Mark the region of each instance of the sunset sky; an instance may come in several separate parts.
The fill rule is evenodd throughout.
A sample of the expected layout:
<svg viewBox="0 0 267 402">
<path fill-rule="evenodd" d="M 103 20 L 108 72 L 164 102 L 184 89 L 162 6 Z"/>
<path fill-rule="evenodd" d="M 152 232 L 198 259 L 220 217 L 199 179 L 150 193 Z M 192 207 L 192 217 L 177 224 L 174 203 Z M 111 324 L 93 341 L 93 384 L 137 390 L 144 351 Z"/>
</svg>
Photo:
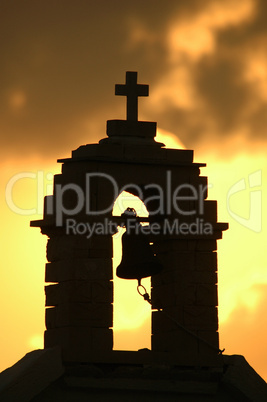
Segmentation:
<svg viewBox="0 0 267 402">
<path fill-rule="evenodd" d="M 138 82 L 150 85 L 150 97 L 139 101 L 139 120 L 157 121 L 163 140 L 167 146 L 194 149 L 195 161 L 208 163 L 200 172 L 210 180 L 209 199 L 218 200 L 218 217 L 220 222 L 229 222 L 229 229 L 218 242 L 220 346 L 228 354 L 242 354 L 259 374 L 267 381 L 267 259 L 266 244 L 267 100 L 267 2 L 263 0 L 137 0 L 133 1 L 125 0 L 34 0 L 2 0 L 0 8 L 0 37 L 1 45 L 0 82 L 0 132 L 1 144 L 0 209 L 1 213 L 0 240 L 1 259 L 0 282 L 0 371 L 13 364 L 27 352 L 41 347 L 44 327 L 44 281 L 46 237 L 41 235 L 39 229 L 29 227 L 30 220 L 42 218 L 43 195 L 52 193 L 53 175 L 60 172 L 61 165 L 56 162 L 58 158 L 70 157 L 71 151 L 84 144 L 97 142 L 105 136 L 106 119 L 125 119 L 125 99 L 114 96 L 114 85 L 125 81 L 125 71 L 138 71 Z M 135 286 L 118 284 L 117 300 L 122 304 L 115 314 L 117 328 L 115 346 L 122 349 L 148 347 L 150 329 L 148 319 L 149 308 L 136 293 Z"/>
</svg>

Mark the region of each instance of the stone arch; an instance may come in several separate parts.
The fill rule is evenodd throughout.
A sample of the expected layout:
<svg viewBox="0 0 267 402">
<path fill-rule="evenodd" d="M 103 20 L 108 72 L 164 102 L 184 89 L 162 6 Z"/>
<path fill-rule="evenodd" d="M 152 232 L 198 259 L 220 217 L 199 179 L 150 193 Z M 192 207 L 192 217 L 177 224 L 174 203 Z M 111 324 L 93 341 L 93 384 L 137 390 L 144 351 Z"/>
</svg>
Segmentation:
<svg viewBox="0 0 267 402">
<path fill-rule="evenodd" d="M 39 226 L 44 234 L 48 235 L 46 282 L 56 283 L 46 287 L 46 318 L 45 347 L 62 346 L 64 361 L 91 362 L 96 352 L 111 354 L 113 342 L 112 323 L 113 284 L 112 279 L 112 231 L 99 237 L 99 231 L 88 237 L 80 232 L 78 238 L 74 232 L 70 235 L 68 231 L 69 215 L 77 230 L 97 223 L 101 228 L 106 222 L 117 223 L 116 218 L 112 216 L 113 205 L 118 195 L 125 189 L 142 199 L 151 217 L 160 227 L 159 236 L 153 238 L 154 248 L 163 266 L 162 272 L 151 277 L 152 289 L 151 293 L 152 309 L 157 310 L 152 312 L 152 352 L 162 352 L 172 357 L 174 352 L 180 360 L 183 355 L 199 363 L 199 356 L 206 354 L 206 343 L 212 344 L 207 353 L 213 355 L 218 353 L 217 276 L 216 240 L 222 237 L 222 231 L 227 229 L 227 224 L 217 222 L 217 202 L 207 200 L 207 178 L 200 176 L 200 170 L 205 164 L 193 162 L 193 151 L 187 150 L 164 148 L 164 144 L 154 141 L 157 123 L 138 120 L 138 96 L 148 96 L 148 86 L 137 84 L 137 72 L 126 72 L 126 84 L 114 87 L 116 95 L 127 95 L 127 120 L 107 120 L 107 137 L 94 144 L 83 145 L 73 152 L 71 158 L 58 160 L 63 163 L 61 174 L 55 176 L 53 197 L 45 199 L 43 220 L 34 222 L 32 226 Z M 48 212 L 49 199 L 55 212 Z M 162 191 L 160 198 L 154 197 L 160 187 Z M 208 225 L 208 232 L 202 230 L 203 223 Z M 181 327 L 174 326 L 174 321 L 179 322 Z M 196 337 L 192 337 L 190 330 L 195 332 Z M 88 177 L 91 183 L 88 189 Z"/>
</svg>

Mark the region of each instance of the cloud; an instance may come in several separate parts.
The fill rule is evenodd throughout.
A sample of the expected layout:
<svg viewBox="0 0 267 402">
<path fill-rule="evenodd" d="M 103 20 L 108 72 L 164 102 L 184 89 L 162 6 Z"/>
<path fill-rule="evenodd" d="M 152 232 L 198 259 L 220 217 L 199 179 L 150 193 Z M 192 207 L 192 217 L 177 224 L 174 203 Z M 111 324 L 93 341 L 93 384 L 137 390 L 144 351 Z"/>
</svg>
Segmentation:
<svg viewBox="0 0 267 402">
<path fill-rule="evenodd" d="M 80 0 L 76 3 L 60 1 L 52 6 L 49 1 L 41 4 L 29 0 L 26 6 L 19 1 L 15 2 L 16 7 L 7 4 L 1 15 L 2 61 L 0 68 L 1 85 L 0 100 L 0 125 L 2 158 L 17 157 L 27 154 L 66 156 L 81 144 L 97 141 L 105 136 L 106 119 L 125 118 L 125 100 L 114 98 L 114 83 L 123 83 L 126 69 L 139 71 L 139 81 L 150 84 L 150 99 L 140 102 L 140 119 L 155 121 L 165 130 L 176 133 L 187 147 L 194 148 L 206 143 L 215 148 L 220 140 L 244 131 L 248 133 L 246 143 L 257 137 L 264 138 L 265 116 L 267 89 L 265 68 L 266 64 L 265 50 L 267 39 L 267 31 L 263 16 L 267 7 L 265 2 L 256 0 L 232 1 L 207 0 L 202 2 L 194 0 L 183 2 L 169 0 L 163 3 L 159 0 L 143 2 L 139 0 L 135 2 L 117 0 L 111 3 L 102 0 L 98 2 Z"/>
<path fill-rule="evenodd" d="M 220 327 L 221 342 L 221 347 L 226 348 L 225 354 L 239 354 L 244 355 L 246 359 L 258 373 L 260 375 L 266 380 L 267 378 L 267 367 L 266 363 L 267 359 L 266 338 L 267 318 L 266 312 L 267 296 L 267 284 L 257 284 L 259 285 L 254 285 L 252 290 L 258 295 L 258 304 L 252 309 L 247 306 L 242 304 L 234 310 L 230 318 Z"/>
<path fill-rule="evenodd" d="M 192 12 L 177 18 L 177 20 L 172 22 L 168 34 L 168 43 L 170 55 L 170 61 L 174 62 L 183 56 L 187 56 L 190 60 L 195 61 L 206 55 L 212 54 L 216 51 L 217 43 L 217 39 L 216 35 L 219 31 L 233 26 L 237 26 L 251 20 L 254 14 L 255 8 L 255 2 L 252 0 L 246 0 L 242 2 L 234 1 L 222 1 L 204 2 L 202 9 L 196 9 L 195 13 Z"/>
<path fill-rule="evenodd" d="M 218 140 L 227 137 L 233 138 L 242 132 L 246 132 L 247 136 L 243 137 L 245 146 L 255 135 L 255 115 L 261 118 L 257 122 L 266 121 L 261 109 L 264 101 L 262 94 L 265 87 L 264 63 L 265 45 L 266 32 L 259 34 L 255 31 L 262 6 L 257 1 L 248 0 L 243 2 L 233 1 L 221 1 L 205 2 L 203 7 L 190 10 L 180 15 L 174 15 L 170 22 L 169 28 L 165 38 L 168 51 L 167 57 L 168 63 L 164 75 L 155 84 L 152 94 L 151 108 L 156 110 L 161 126 L 177 133 L 182 140 L 189 147 L 198 148 L 202 143 L 216 147 Z M 259 95 L 250 83 L 256 79 Z M 257 42 L 257 50 L 258 58 L 255 53 L 255 42 Z M 257 135 L 261 137 L 263 133 L 258 129 Z M 256 96 L 256 105 L 253 101 Z"/>
<path fill-rule="evenodd" d="M 267 38 L 264 38 L 264 40 L 257 41 L 254 46 L 254 50 L 253 53 L 251 48 L 245 58 L 245 62 L 246 66 L 244 73 L 244 81 L 251 85 L 251 90 L 255 92 L 255 97 L 258 97 L 259 101 L 267 102 L 267 56 L 265 50 L 267 46 Z"/>
</svg>

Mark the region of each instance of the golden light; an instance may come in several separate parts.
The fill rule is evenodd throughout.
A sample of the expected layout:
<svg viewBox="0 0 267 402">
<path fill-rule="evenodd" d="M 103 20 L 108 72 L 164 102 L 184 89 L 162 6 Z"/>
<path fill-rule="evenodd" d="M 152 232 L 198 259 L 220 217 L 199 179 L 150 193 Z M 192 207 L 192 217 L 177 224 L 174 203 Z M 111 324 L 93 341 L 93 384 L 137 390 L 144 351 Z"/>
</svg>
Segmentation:
<svg viewBox="0 0 267 402">
<path fill-rule="evenodd" d="M 137 281 L 133 280 L 124 280 L 116 277 L 116 268 L 119 264 L 121 260 L 121 237 L 124 231 L 121 229 L 119 233 L 113 236 L 113 251 L 114 255 L 113 259 L 114 297 L 114 349 L 119 349 L 136 350 L 142 348 L 151 348 L 151 307 L 137 292 Z M 127 207 L 134 208 L 140 217 L 148 217 L 149 215 L 144 203 L 137 197 L 127 192 L 123 192 L 119 196 L 114 204 L 113 215 L 120 216 Z M 175 135 L 165 130 L 158 129 L 155 141 L 164 143 L 167 147 L 183 149 L 183 144 L 179 141 Z M 150 287 L 150 278 L 143 278 L 142 283 L 149 292 Z"/>
<path fill-rule="evenodd" d="M 251 154 L 243 153 L 228 158 L 215 156 L 206 149 L 195 150 L 195 161 L 207 162 L 207 167 L 202 169 L 202 174 L 208 176 L 208 182 L 212 185 L 209 189 L 209 199 L 218 200 L 218 221 L 230 222 L 230 228 L 218 242 L 219 306 L 220 337 L 222 346 L 227 348 L 227 353 L 243 353 L 249 361 L 261 375 L 267 377 L 267 372 L 259 353 L 246 342 L 239 341 L 237 351 L 228 322 L 233 326 L 232 318 L 239 312 L 239 327 L 234 331 L 242 331 L 242 325 L 246 328 L 247 323 L 262 308 L 263 296 L 262 286 L 267 284 L 265 243 L 266 233 L 265 223 L 266 209 L 265 195 L 267 188 L 266 179 L 262 173 L 261 185 L 256 185 L 258 181 L 249 180 L 252 174 L 260 170 L 264 172 L 267 167 L 267 162 L 264 153 Z M 2 197 L 0 201 L 2 216 L 1 244 L 3 248 L 2 255 L 1 285 L 0 304 L 7 307 L 1 309 L 0 318 L 3 325 L 0 337 L 1 354 L 0 371 L 14 363 L 27 352 L 35 348 L 40 348 L 44 329 L 44 281 L 46 236 L 42 236 L 39 230 L 29 227 L 30 220 L 41 219 L 44 194 L 52 193 L 53 175 L 60 171 L 60 165 L 35 159 L 18 163 L 14 162 L 3 166 L 0 182 L 2 194 L 5 194 L 6 187 L 17 174 L 25 171 L 27 175 L 14 182 L 12 190 L 12 199 L 15 206 L 23 210 L 35 209 L 37 213 L 30 215 L 19 214 L 11 209 L 15 207 Z M 115 286 L 114 315 L 115 349 L 124 349 L 135 350 L 150 346 L 150 307 L 137 292 L 135 282 L 114 278 Z M 262 199 L 262 227 L 260 232 L 256 232 L 235 220 L 237 215 L 249 221 L 251 200 L 256 191 L 261 191 Z M 138 210 L 139 214 L 147 214 L 141 201 L 136 197 L 131 196 L 129 205 L 128 196 L 121 200 L 120 210 L 116 210 L 120 200 L 114 206 L 114 214 L 120 215 L 124 207 L 131 206 Z M 170 148 L 184 148 L 174 134 L 159 129 L 156 141 L 165 143 Z M 121 258 L 121 240 L 119 236 L 114 241 L 114 270 Z M 232 187 L 244 179 L 246 185 L 245 189 L 234 194 L 227 200 L 227 196 Z M 246 316 L 241 314 L 242 307 L 246 312 Z M 149 291 L 150 280 L 145 285 Z M 255 335 L 261 324 L 255 327 Z M 37 171 L 42 166 L 43 172 Z M 259 329 L 266 332 L 266 328 Z"/>
<path fill-rule="evenodd" d="M 8 102 L 11 109 L 15 111 L 21 110 L 26 105 L 27 101 L 27 97 L 24 91 L 18 90 L 17 90 L 10 94 L 10 95 L 8 99 Z"/>
<path fill-rule="evenodd" d="M 209 199 L 218 199 L 218 208 L 219 220 L 229 222 L 229 230 L 223 235 L 223 240 L 218 242 L 219 272 L 219 301 L 220 321 L 221 325 L 228 319 L 233 311 L 241 305 L 247 305 L 253 311 L 258 305 L 259 299 L 253 285 L 260 283 L 267 283 L 267 274 L 266 270 L 267 258 L 264 251 L 265 233 L 264 217 L 266 213 L 266 206 L 261 198 L 266 190 L 266 182 L 261 174 L 267 167 L 266 159 L 264 154 L 253 155 L 241 154 L 226 160 L 215 158 L 210 154 L 205 156 L 210 162 L 204 170 L 212 186 L 209 190 Z M 236 187 L 237 191 L 232 192 Z"/>
<path fill-rule="evenodd" d="M 44 272 L 46 260 L 45 254 L 46 238 L 40 234 L 40 230 L 30 228 L 30 220 L 42 219 L 43 199 L 45 194 L 51 192 L 53 174 L 58 173 L 60 166 L 37 159 L 19 160 L 12 160 L 2 165 L 0 183 L 2 197 L 0 198 L 1 222 L 1 229 L 0 233 L 2 270 L 1 269 L 0 318 L 3 323 L 0 338 L 0 371 L 19 360 L 23 355 L 33 349 L 42 347 L 40 340 L 43 336 L 44 326 Z M 38 170 L 43 167 L 43 171 Z"/>
<path fill-rule="evenodd" d="M 144 328 L 142 329 L 143 333 L 140 340 L 140 334 L 135 328 L 142 327 L 147 320 L 150 327 L 150 305 L 143 300 L 137 292 L 137 280 L 127 280 L 121 279 L 116 276 L 116 268 L 120 263 L 122 254 L 121 237 L 125 230 L 125 229 L 120 228 L 117 234 L 113 235 L 113 271 L 114 293 L 114 316 L 113 320 L 114 336 L 114 349 L 122 349 L 118 332 L 125 329 L 132 330 L 138 336 L 131 339 L 133 340 L 128 342 L 127 350 L 135 350 L 144 347 L 150 347 L 150 331 L 149 326 L 144 332 Z M 127 207 L 134 208 L 138 216 L 143 217 L 148 217 L 148 212 L 143 202 L 137 197 L 125 191 L 123 191 L 116 200 L 113 210 L 113 215 L 119 216 L 124 212 Z M 150 279 L 142 279 L 142 283 L 148 290 L 150 287 Z M 139 337 L 139 343 L 137 340 Z"/>
</svg>

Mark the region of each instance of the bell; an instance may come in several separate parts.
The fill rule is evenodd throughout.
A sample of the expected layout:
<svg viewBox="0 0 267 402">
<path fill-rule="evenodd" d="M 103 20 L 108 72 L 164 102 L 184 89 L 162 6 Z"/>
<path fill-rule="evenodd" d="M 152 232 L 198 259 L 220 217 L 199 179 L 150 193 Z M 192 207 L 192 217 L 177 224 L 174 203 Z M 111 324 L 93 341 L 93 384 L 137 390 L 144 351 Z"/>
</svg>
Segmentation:
<svg viewBox="0 0 267 402">
<path fill-rule="evenodd" d="M 158 273 L 163 269 L 162 265 L 154 254 L 147 235 L 140 230 L 140 222 L 135 221 L 130 231 L 126 221 L 126 231 L 122 237 L 122 257 L 121 262 L 117 268 L 116 273 L 118 277 L 125 279 L 137 279 L 139 285 L 142 278 L 148 277 Z M 128 212 L 133 210 L 129 208 Z"/>
</svg>

